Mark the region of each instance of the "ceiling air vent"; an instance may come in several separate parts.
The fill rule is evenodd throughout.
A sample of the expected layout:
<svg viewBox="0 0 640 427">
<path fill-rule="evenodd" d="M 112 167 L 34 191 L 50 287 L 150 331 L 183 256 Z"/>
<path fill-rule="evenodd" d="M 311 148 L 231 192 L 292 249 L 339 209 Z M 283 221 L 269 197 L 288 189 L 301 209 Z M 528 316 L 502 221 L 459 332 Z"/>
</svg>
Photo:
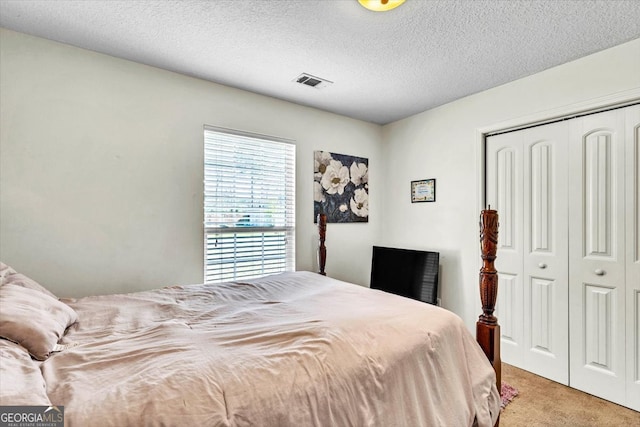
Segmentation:
<svg viewBox="0 0 640 427">
<path fill-rule="evenodd" d="M 297 83 L 318 89 L 322 88 L 328 85 L 333 83 L 333 82 L 305 73 L 300 74 L 294 81 Z"/>
</svg>

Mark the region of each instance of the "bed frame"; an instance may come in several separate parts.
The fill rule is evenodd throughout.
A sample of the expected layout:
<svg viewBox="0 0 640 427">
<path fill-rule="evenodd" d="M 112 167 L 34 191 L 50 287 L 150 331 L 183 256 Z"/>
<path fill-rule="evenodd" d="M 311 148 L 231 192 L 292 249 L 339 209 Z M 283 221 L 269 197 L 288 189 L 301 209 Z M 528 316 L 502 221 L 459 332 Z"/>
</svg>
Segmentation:
<svg viewBox="0 0 640 427">
<path fill-rule="evenodd" d="M 498 276 L 494 264 L 496 257 L 498 238 L 498 215 L 496 210 L 491 210 L 490 205 L 488 210 L 482 210 L 480 218 L 480 234 L 481 256 L 483 264 L 480 270 L 480 292 L 483 314 L 480 315 L 476 325 L 476 339 L 487 356 L 496 373 L 497 391 L 501 392 L 500 327 L 496 317 L 493 315 L 497 298 L 498 284 Z"/>
<path fill-rule="evenodd" d="M 498 286 L 498 276 L 494 264 L 496 256 L 498 239 L 498 215 L 496 210 L 491 210 L 490 205 L 487 210 L 482 211 L 480 217 L 480 241 L 482 264 L 480 271 L 480 294 L 483 312 L 476 323 L 476 339 L 486 355 L 494 369 L 496 374 L 496 383 L 498 391 L 501 391 L 500 329 L 497 319 L 494 315 Z M 319 274 L 326 275 L 325 269 L 326 263 L 326 248 L 325 244 L 326 234 L 326 224 L 327 218 L 325 214 L 319 214 L 317 219 L 319 234 L 318 258 Z M 495 426 L 499 426 L 499 417 Z"/>
</svg>

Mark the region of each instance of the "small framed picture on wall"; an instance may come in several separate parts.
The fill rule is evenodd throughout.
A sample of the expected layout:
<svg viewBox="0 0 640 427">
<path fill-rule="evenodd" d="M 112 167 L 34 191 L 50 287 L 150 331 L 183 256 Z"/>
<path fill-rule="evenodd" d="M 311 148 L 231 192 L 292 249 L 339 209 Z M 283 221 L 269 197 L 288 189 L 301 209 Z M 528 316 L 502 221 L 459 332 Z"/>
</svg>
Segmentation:
<svg viewBox="0 0 640 427">
<path fill-rule="evenodd" d="M 411 203 L 426 202 L 435 202 L 436 198 L 436 179 L 426 179 L 422 180 L 411 181 Z"/>
</svg>

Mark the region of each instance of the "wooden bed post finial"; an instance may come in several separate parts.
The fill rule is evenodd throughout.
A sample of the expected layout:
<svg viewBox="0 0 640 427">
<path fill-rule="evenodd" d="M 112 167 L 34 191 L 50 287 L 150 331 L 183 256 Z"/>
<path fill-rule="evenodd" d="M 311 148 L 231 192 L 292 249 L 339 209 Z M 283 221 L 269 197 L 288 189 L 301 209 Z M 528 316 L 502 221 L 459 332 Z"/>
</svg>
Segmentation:
<svg viewBox="0 0 640 427">
<path fill-rule="evenodd" d="M 476 338 L 481 347 L 488 358 L 496 373 L 496 383 L 498 391 L 501 391 L 500 327 L 494 314 L 498 288 L 498 275 L 494 265 L 496 257 L 498 240 L 498 214 L 496 210 L 491 210 L 490 205 L 488 210 L 482 210 L 480 218 L 480 235 L 481 255 L 483 262 L 480 272 L 480 293 L 483 312 L 477 321 Z"/>
<path fill-rule="evenodd" d="M 319 269 L 318 273 L 326 276 L 325 268 L 326 264 L 326 248 L 325 244 L 326 234 L 326 224 L 327 218 L 326 214 L 320 213 L 317 218 L 319 236 L 318 263 Z"/>
</svg>

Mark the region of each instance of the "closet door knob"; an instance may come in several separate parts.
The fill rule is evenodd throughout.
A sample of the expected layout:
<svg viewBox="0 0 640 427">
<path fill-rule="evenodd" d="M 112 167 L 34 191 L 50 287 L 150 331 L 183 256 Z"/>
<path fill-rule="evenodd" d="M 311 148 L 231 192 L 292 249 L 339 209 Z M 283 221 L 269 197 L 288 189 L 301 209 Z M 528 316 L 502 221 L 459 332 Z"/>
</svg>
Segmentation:
<svg viewBox="0 0 640 427">
<path fill-rule="evenodd" d="M 547 264 L 541 262 L 541 263 L 538 264 L 538 266 L 540 269 L 544 269 L 547 268 Z"/>
<path fill-rule="evenodd" d="M 599 276 L 603 276 L 605 273 L 605 271 L 601 269 L 596 269 L 594 272 L 595 274 Z"/>
</svg>

